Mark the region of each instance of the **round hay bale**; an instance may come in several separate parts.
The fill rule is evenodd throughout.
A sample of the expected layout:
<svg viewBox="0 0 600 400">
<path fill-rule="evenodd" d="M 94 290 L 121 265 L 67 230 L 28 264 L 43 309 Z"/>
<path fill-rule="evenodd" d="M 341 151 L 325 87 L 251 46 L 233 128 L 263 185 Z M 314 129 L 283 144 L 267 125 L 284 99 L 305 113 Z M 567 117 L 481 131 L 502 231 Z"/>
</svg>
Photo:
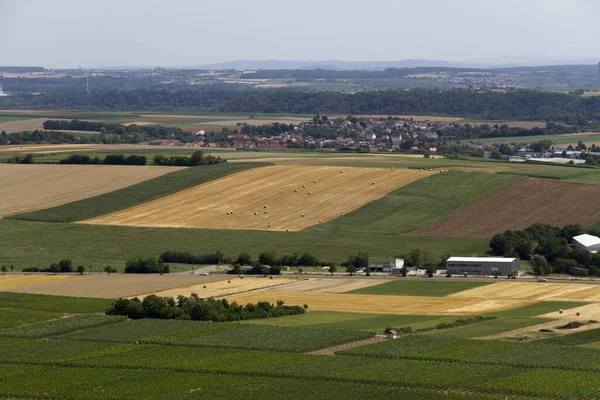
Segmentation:
<svg viewBox="0 0 600 400">
<path fill-rule="evenodd" d="M 319 223 L 322 223 L 324 221 L 320 220 L 319 219 Z"/>
<path fill-rule="evenodd" d="M 268 223 L 268 227 L 271 227 L 271 223 Z"/>
<path fill-rule="evenodd" d="M 317 183 L 317 180 L 315 178 L 314 183 Z"/>
<path fill-rule="evenodd" d="M 340 173 L 344 173 L 344 170 L 340 170 Z"/>
<path fill-rule="evenodd" d="M 430 171 L 432 171 L 431 167 L 429 170 Z"/>
<path fill-rule="evenodd" d="M 303 185 L 303 188 L 306 188 L 306 185 Z"/>
<path fill-rule="evenodd" d="M 203 288 L 206 288 L 206 285 L 203 285 Z"/>
<path fill-rule="evenodd" d="M 375 182 L 372 182 L 372 185 L 375 185 Z"/>
<path fill-rule="evenodd" d="M 230 215 L 230 212 L 228 211 L 225 213 L 228 215 Z"/>
<path fill-rule="evenodd" d="M 264 205 L 263 208 L 266 209 L 267 207 L 267 205 Z"/>
<path fill-rule="evenodd" d="M 298 190 L 296 189 L 294 189 L 294 192 L 298 192 Z"/>
<path fill-rule="evenodd" d="M 268 214 L 268 212 L 266 211 L 264 211 L 264 214 Z"/>
<path fill-rule="evenodd" d="M 233 214 L 233 210 L 232 211 L 231 209 L 230 214 Z"/>
<path fill-rule="evenodd" d="M 231 283 L 230 279 L 229 281 L 228 279 L 228 283 Z"/>
<path fill-rule="evenodd" d="M 310 195 L 313 193 L 310 191 L 307 193 Z"/>
<path fill-rule="evenodd" d="M 289 232 L 289 229 L 286 229 L 286 232 Z"/>
<path fill-rule="evenodd" d="M 420 172 L 423 172 L 423 169 L 420 169 Z"/>
<path fill-rule="evenodd" d="M 440 172 L 443 173 L 445 171 L 442 169 L 440 169 Z"/>
<path fill-rule="evenodd" d="M 559 314 L 562 314 L 563 312 L 563 310 L 561 309 L 559 309 Z"/>
<path fill-rule="evenodd" d="M 258 212 L 254 212 L 254 215 L 258 215 Z"/>
<path fill-rule="evenodd" d="M 392 172 L 394 169 L 395 168 L 391 168 Z"/>
<path fill-rule="evenodd" d="M 302 214 L 301 213 L 301 217 L 304 217 L 306 215 Z"/>
</svg>

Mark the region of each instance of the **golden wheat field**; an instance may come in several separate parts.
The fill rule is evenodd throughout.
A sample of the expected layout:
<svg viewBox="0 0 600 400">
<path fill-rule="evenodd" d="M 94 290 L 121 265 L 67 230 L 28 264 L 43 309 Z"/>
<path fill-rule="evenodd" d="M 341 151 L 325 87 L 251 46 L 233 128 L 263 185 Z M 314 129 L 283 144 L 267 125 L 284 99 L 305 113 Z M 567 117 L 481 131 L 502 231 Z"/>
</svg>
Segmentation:
<svg viewBox="0 0 600 400">
<path fill-rule="evenodd" d="M 330 293 L 344 293 L 355 290 L 378 285 L 389 282 L 389 279 L 375 279 L 351 278 L 337 279 L 309 278 L 285 285 L 271 288 L 270 291 L 299 292 Z"/>
<path fill-rule="evenodd" d="M 273 279 L 262 277 L 245 277 L 242 279 L 236 276 L 230 276 L 226 278 L 218 281 L 175 288 L 153 293 L 159 296 L 176 298 L 180 295 L 189 296 L 195 292 L 200 298 L 221 297 L 239 293 L 249 292 L 268 288 L 273 289 L 295 283 L 296 279 L 281 278 Z"/>
<path fill-rule="evenodd" d="M 53 282 L 60 281 L 72 278 L 72 275 L 15 275 L 9 274 L 11 275 L 0 275 L 0 290 L 10 290 L 19 288 L 31 285 L 51 283 Z"/>
<path fill-rule="evenodd" d="M 484 301 L 472 298 L 462 298 L 411 296 L 393 296 L 329 293 L 301 292 L 278 292 L 271 290 L 237 295 L 227 296 L 229 300 L 244 304 L 251 302 L 266 301 L 273 303 L 282 300 L 289 304 L 307 304 L 310 310 L 339 311 L 346 312 L 415 315 L 446 315 L 459 314 L 470 315 L 507 310 L 531 304 L 534 302 L 518 300 L 502 300 Z"/>
<path fill-rule="evenodd" d="M 86 198 L 92 197 L 119 189 L 174 171 L 180 168 L 149 166 L 113 166 L 91 165 L 48 165 L 0 164 L 0 217 L 39 209 L 48 208 Z"/>
<path fill-rule="evenodd" d="M 534 282 L 500 282 L 489 285 L 483 286 L 449 295 L 448 297 L 457 298 L 501 299 L 516 299 L 536 301 L 552 301 L 556 300 L 565 301 L 600 301 L 600 285 L 593 284 Z"/>
<path fill-rule="evenodd" d="M 353 168 L 298 166 L 289 165 L 261 167 L 237 173 L 136 206 L 117 212 L 83 221 L 80 223 L 130 226 L 252 230 L 297 231 L 335 218 L 383 196 L 393 190 L 422 178 L 432 173 L 405 169 Z"/>
</svg>

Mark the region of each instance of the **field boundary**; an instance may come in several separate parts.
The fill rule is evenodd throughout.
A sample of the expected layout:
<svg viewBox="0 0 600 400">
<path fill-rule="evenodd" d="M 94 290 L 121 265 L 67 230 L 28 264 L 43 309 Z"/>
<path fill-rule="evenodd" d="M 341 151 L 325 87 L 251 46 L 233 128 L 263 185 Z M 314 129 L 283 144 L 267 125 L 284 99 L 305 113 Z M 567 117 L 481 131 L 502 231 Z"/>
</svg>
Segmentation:
<svg viewBox="0 0 600 400">
<path fill-rule="evenodd" d="M 19 220 L 49 222 L 73 222 L 87 219 L 121 210 L 165 196 L 228 175 L 248 169 L 271 165 L 266 163 L 226 163 L 209 166 L 192 167 L 177 171 L 118 190 L 101 195 L 51 208 L 32 212 L 10 216 L 10 218 Z"/>
</svg>

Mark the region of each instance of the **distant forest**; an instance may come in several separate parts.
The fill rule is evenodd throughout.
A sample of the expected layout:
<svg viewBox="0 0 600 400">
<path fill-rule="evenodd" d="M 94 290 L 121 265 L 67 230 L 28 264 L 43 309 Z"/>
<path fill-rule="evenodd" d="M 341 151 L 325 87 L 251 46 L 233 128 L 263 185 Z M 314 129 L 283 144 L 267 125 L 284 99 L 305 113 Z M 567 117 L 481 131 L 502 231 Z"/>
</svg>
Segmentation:
<svg viewBox="0 0 600 400">
<path fill-rule="evenodd" d="M 248 90 L 244 91 L 202 90 L 184 90 L 176 91 L 143 89 L 126 91 L 99 91 L 88 94 L 79 92 L 59 93 L 48 93 L 37 95 L 20 95 L 0 97 L 0 109 L 77 109 L 111 111 L 191 111 L 206 110 L 224 112 L 316 114 L 371 114 L 392 115 L 429 114 L 497 120 L 504 119 L 560 121 L 571 124 L 583 125 L 587 120 L 600 120 L 600 96 L 585 97 L 559 93 L 524 90 L 512 91 L 505 93 L 462 89 L 446 90 L 435 90 L 417 89 L 408 91 L 396 90 L 361 92 L 350 94 L 335 92 L 304 92 L 292 90 Z"/>
</svg>

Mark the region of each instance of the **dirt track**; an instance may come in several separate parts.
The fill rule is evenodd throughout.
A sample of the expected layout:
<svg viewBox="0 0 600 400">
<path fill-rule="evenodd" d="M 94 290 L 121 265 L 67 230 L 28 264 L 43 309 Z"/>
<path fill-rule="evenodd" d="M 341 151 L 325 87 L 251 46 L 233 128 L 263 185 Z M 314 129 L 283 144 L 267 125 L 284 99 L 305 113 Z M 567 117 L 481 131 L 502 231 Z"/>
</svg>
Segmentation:
<svg viewBox="0 0 600 400">
<path fill-rule="evenodd" d="M 537 222 L 560 226 L 568 224 L 579 224 L 586 226 L 600 220 L 600 185 L 587 184 L 539 179 L 530 179 L 513 184 L 482 199 L 435 223 L 410 233 L 417 236 L 458 237 L 474 237 L 489 238 L 495 234 L 510 230 L 521 230 Z"/>
<path fill-rule="evenodd" d="M 108 225 L 249 230 L 296 231 L 336 218 L 384 195 L 397 188 L 433 174 L 433 172 L 403 169 L 318 167 L 300 166 L 268 166 L 240 172 L 121 211 L 83 221 L 80 223 Z"/>
<path fill-rule="evenodd" d="M 52 207 L 95 196 L 126 187 L 180 169 L 172 167 L 142 166 L 113 166 L 91 165 L 35 165 L 13 164 L 0 164 L 0 218 L 3 216 Z"/>
</svg>

